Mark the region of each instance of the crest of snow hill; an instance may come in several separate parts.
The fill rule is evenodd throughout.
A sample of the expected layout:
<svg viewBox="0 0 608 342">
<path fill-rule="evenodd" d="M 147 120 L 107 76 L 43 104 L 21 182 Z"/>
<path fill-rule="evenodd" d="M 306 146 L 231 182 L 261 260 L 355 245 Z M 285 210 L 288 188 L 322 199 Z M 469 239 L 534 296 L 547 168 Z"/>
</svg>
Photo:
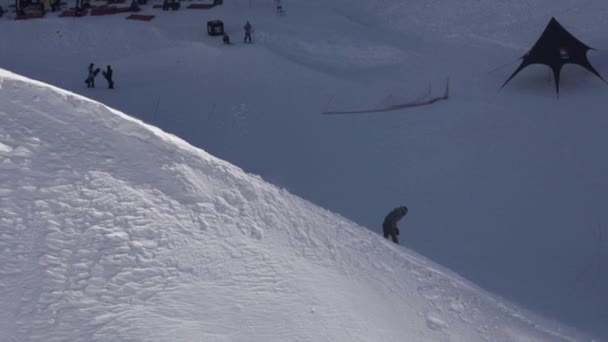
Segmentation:
<svg viewBox="0 0 608 342">
<path fill-rule="evenodd" d="M 2 71 L 0 75 L 0 276 L 0 341 L 432 341 L 447 340 L 474 341 L 569 341 L 580 337 L 496 298 L 415 253 L 388 242 L 372 232 L 275 187 L 164 132 L 83 97 Z"/>
</svg>

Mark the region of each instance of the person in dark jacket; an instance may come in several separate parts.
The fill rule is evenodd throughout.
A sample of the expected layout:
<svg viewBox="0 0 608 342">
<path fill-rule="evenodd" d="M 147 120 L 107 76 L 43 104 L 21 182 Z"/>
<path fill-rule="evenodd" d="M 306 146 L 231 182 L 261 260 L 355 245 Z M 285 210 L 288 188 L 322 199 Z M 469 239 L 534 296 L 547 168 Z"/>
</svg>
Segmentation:
<svg viewBox="0 0 608 342">
<path fill-rule="evenodd" d="M 244 27 L 245 32 L 244 43 L 252 43 L 252 38 L 251 34 L 253 29 L 252 26 L 249 21 L 247 21 Z"/>
<path fill-rule="evenodd" d="M 223 35 L 223 40 L 224 44 L 229 45 L 231 44 L 229 36 L 226 34 Z"/>
<path fill-rule="evenodd" d="M 399 235 L 399 230 L 397 226 L 398 221 L 402 219 L 408 212 L 408 208 L 404 206 L 401 206 L 390 211 L 385 218 L 383 224 L 383 233 L 385 238 L 391 238 L 393 242 L 398 244 L 398 240 L 397 236 Z"/>
<path fill-rule="evenodd" d="M 86 82 L 88 88 L 93 88 L 95 87 L 94 82 L 95 77 L 99 71 L 99 68 L 95 69 L 94 67 L 94 63 L 90 63 L 89 67 L 88 68 L 88 76 L 85 81 L 85 84 Z"/>
<path fill-rule="evenodd" d="M 61 9 L 61 0 L 51 0 L 51 8 L 52 12 L 55 12 Z"/>
<path fill-rule="evenodd" d="M 113 74 L 113 71 L 110 65 L 108 65 L 106 70 L 102 72 L 102 74 L 107 81 L 108 83 L 108 87 L 109 89 L 113 89 L 114 87 L 114 83 L 112 78 Z"/>
<path fill-rule="evenodd" d="M 132 0 L 130 6 L 129 5 L 129 10 L 133 12 L 137 12 L 140 11 L 140 8 L 138 3 L 137 0 Z"/>
</svg>

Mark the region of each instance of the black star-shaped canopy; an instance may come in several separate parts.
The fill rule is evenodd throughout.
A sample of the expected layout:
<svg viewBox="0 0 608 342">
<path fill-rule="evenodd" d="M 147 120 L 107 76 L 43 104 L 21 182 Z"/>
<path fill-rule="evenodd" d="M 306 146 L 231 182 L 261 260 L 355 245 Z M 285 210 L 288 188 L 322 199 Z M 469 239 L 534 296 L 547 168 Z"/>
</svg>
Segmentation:
<svg viewBox="0 0 608 342">
<path fill-rule="evenodd" d="M 540 37 L 534 45 L 522 58 L 521 64 L 505 82 L 501 88 L 505 86 L 513 77 L 526 67 L 532 64 L 543 64 L 549 66 L 553 72 L 555 82 L 556 92 L 559 93 L 559 88 L 560 72 L 563 65 L 570 63 L 579 65 L 588 70 L 606 82 L 599 73 L 590 63 L 587 57 L 587 52 L 593 49 L 583 43 L 566 30 L 555 18 L 552 18 Z"/>
</svg>

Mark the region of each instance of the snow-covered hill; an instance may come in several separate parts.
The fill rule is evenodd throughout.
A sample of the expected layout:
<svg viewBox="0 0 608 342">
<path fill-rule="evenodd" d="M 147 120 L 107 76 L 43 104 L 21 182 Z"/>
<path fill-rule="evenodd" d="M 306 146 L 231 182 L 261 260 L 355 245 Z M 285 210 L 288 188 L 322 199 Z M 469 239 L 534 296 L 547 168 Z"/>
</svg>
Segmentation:
<svg viewBox="0 0 608 342">
<path fill-rule="evenodd" d="M 9 12 L 1 19 L 0 67 L 90 97 L 157 126 L 273 184 L 376 232 L 385 214 L 396 205 L 407 205 L 411 210 L 401 227 L 402 243 L 495 294 L 580 329 L 608 338 L 608 227 L 604 208 L 608 191 L 608 163 L 603 156 L 608 140 L 608 117 L 605 109 L 608 87 L 596 77 L 570 64 L 563 69 L 559 99 L 544 67 L 534 65 L 520 74 L 504 89 L 497 91 L 553 15 L 580 40 L 600 50 L 588 52 L 593 65 L 608 78 L 608 12 L 603 0 L 480 1 L 476 0 L 283 0 L 287 15 L 276 16 L 272 0 L 226 0 L 224 5 L 207 10 L 182 9 L 169 13 L 144 4 L 142 13 L 157 15 L 151 22 L 124 20 L 127 14 L 63 19 L 51 13 L 42 20 L 13 21 Z M 380 114 L 331 117 L 320 115 L 325 110 L 370 108 L 390 101 L 417 98 L 431 87 L 434 95 L 442 91 L 447 76 L 451 83 L 451 98 L 433 106 Z M 94 90 L 83 87 L 87 64 L 113 65 L 117 89 L 108 92 L 101 77 Z M 219 38 L 206 35 L 206 20 L 222 19 L 236 46 L 224 47 Z M 255 45 L 242 45 L 242 26 L 248 18 L 254 26 Z"/>
<path fill-rule="evenodd" d="M 168 134 L 86 98 L 0 70 L 0 304 L 0 341 L 37 341 L 379 341 L 565 341 L 583 338 L 557 325 L 546 322 L 489 295 L 459 277 L 408 250 L 390 243 L 368 230 L 271 185 Z"/>
</svg>

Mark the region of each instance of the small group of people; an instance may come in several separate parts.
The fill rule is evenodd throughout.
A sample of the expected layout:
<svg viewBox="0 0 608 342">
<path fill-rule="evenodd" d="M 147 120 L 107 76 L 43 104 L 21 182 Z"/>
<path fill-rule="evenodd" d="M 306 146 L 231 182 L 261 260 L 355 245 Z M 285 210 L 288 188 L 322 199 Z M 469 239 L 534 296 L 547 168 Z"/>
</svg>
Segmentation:
<svg viewBox="0 0 608 342">
<path fill-rule="evenodd" d="M 248 20 L 244 26 L 245 35 L 244 36 L 244 43 L 252 43 L 252 38 L 253 28 L 250 22 Z M 231 44 L 230 37 L 225 32 L 223 35 L 223 40 L 224 44 L 229 45 Z"/>
<path fill-rule="evenodd" d="M 168 9 L 174 10 L 178 10 L 180 7 L 180 0 L 163 0 L 162 9 L 165 10 L 170 10 Z"/>
<path fill-rule="evenodd" d="M 75 11 L 77 15 L 81 15 L 84 14 L 85 10 L 91 7 L 91 3 L 89 2 L 92 0 L 76 0 L 75 3 Z"/>
<path fill-rule="evenodd" d="M 88 75 L 85 81 L 87 88 L 95 88 L 95 78 L 99 73 L 101 71 L 100 68 L 95 68 L 94 62 L 89 64 L 88 71 Z M 107 65 L 106 70 L 102 71 L 102 75 L 108 83 L 108 88 L 113 90 L 114 86 L 113 75 L 113 71 L 110 65 Z"/>
</svg>

